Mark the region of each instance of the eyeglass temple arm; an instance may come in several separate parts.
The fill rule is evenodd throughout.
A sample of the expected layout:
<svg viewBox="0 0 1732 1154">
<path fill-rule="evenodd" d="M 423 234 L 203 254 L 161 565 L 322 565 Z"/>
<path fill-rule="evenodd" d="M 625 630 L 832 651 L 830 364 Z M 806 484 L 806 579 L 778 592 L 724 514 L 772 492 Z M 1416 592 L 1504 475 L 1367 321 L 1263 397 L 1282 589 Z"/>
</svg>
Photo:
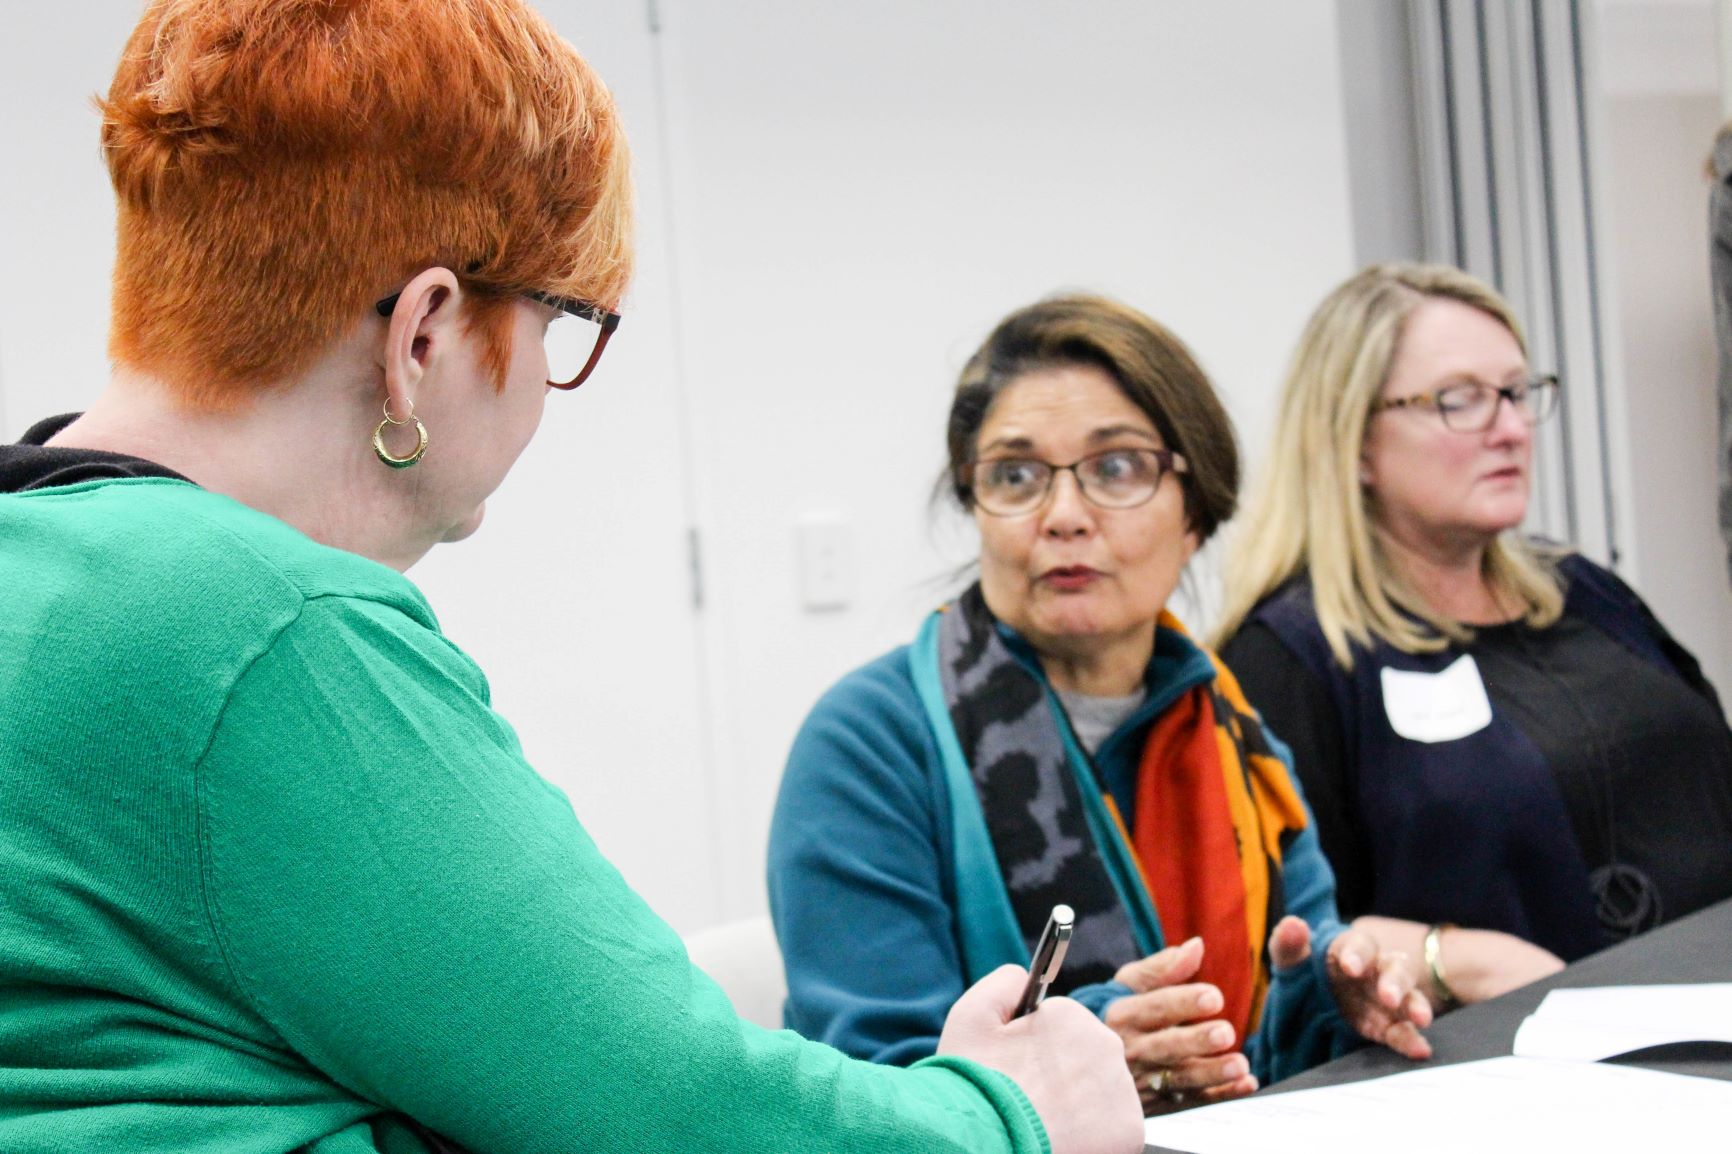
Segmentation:
<svg viewBox="0 0 1732 1154">
<path fill-rule="evenodd" d="M 622 318 L 620 314 L 589 302 L 565 299 L 537 292 L 527 294 L 533 299 L 589 320 L 600 325 L 605 333 L 610 333 L 618 328 Z M 375 309 L 381 317 L 390 317 L 402 294 L 398 291 L 376 302 Z"/>
<path fill-rule="evenodd" d="M 574 378 L 567 382 L 547 381 L 551 387 L 563 390 L 572 390 L 581 385 L 593 371 L 618 324 L 618 315 L 613 315 L 614 324 L 603 324 L 595 344 L 586 362 Z"/>
</svg>

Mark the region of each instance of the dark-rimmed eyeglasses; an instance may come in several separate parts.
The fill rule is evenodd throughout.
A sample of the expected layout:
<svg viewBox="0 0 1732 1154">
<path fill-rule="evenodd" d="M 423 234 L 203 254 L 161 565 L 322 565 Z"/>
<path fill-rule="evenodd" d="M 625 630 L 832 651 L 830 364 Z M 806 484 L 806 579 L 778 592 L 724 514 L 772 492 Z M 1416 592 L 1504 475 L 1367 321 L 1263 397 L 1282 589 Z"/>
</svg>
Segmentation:
<svg viewBox="0 0 1732 1154">
<path fill-rule="evenodd" d="M 595 369 L 611 336 L 620 324 L 621 315 L 584 300 L 533 291 L 521 295 L 556 310 L 544 339 L 548 363 L 548 386 L 563 390 L 572 390 L 583 384 Z M 375 303 L 378 314 L 389 318 L 401 296 L 399 291 Z"/>
<path fill-rule="evenodd" d="M 1181 455 L 1168 449 L 1123 448 L 1094 453 L 1070 464 L 1059 465 L 1033 458 L 1008 456 L 980 460 L 964 468 L 964 479 L 974 504 L 984 512 L 997 516 L 1017 516 L 1031 513 L 1043 505 L 1059 472 L 1071 471 L 1084 498 L 1101 508 L 1124 509 L 1139 506 L 1153 498 L 1165 474 L 1187 474 L 1189 465 Z"/>
<path fill-rule="evenodd" d="M 1404 397 L 1379 399 L 1372 406 L 1371 413 L 1409 407 L 1433 410 L 1438 413 L 1446 427 L 1456 432 L 1477 433 L 1490 429 L 1495 422 L 1500 405 L 1505 399 L 1529 426 L 1533 426 L 1549 417 L 1556 407 L 1561 385 L 1555 374 L 1537 374 L 1506 386 L 1492 386 L 1476 381 L 1459 382 L 1433 391 Z"/>
</svg>

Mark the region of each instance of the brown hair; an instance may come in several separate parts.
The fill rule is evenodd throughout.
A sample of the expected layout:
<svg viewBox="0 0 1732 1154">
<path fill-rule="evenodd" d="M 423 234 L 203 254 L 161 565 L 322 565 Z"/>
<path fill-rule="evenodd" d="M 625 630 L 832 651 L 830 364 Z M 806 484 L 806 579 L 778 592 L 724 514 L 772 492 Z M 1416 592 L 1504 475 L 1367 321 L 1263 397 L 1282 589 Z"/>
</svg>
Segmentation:
<svg viewBox="0 0 1732 1154">
<path fill-rule="evenodd" d="M 467 319 L 484 336 L 486 365 L 501 384 L 510 353 L 509 307 L 516 294 L 536 289 L 616 305 L 631 275 L 630 160 L 611 96 L 574 50 L 518 0 L 154 0 L 134 31 L 105 100 L 102 145 L 119 206 L 110 354 L 116 363 L 161 376 L 190 403 L 217 409 L 302 370 L 385 294 L 421 268 L 440 264 L 458 273 L 473 304 Z"/>
<path fill-rule="evenodd" d="M 942 484 L 965 510 L 973 507 L 967 467 L 973 462 L 979 430 L 999 393 L 1029 372 L 1075 365 L 1095 366 L 1108 373 L 1129 400 L 1148 416 L 1167 447 L 1183 456 L 1190 470 L 1182 475 L 1187 523 L 1201 543 L 1234 514 L 1239 477 L 1239 462 L 1232 424 L 1208 379 L 1187 347 L 1168 329 L 1134 308 L 1104 297 L 1078 294 L 1052 297 L 1012 313 L 1000 322 L 962 369 L 946 427 L 949 464 Z"/>
</svg>

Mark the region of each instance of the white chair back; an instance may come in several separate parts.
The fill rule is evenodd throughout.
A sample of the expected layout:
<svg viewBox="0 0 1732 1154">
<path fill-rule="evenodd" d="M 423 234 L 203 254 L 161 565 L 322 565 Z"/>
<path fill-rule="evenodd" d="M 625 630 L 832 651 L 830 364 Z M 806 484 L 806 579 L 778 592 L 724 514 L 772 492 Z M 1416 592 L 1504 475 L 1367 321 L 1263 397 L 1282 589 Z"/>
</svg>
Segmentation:
<svg viewBox="0 0 1732 1154">
<path fill-rule="evenodd" d="M 685 945 L 693 963 L 715 981 L 727 994 L 740 1017 L 771 1029 L 782 1029 L 783 1006 L 787 993 L 783 963 L 770 918 L 763 916 L 714 927 L 685 937 Z"/>
</svg>

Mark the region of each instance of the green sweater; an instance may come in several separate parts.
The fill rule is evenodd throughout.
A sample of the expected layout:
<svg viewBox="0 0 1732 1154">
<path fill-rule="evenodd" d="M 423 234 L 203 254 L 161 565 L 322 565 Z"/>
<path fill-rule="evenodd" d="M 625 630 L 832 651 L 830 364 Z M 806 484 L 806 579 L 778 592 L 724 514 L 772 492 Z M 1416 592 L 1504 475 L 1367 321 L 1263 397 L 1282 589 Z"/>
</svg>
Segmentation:
<svg viewBox="0 0 1732 1154">
<path fill-rule="evenodd" d="M 195 1154 L 421 1152 L 402 1115 L 481 1154 L 588 1151 L 1038 1151 L 1048 1144 L 1032 1107 L 1009 1079 L 963 1060 L 940 1058 L 909 1071 L 880 1067 L 737 1020 L 720 988 L 691 966 L 679 941 L 599 854 L 562 796 L 528 767 L 477 666 L 442 636 L 427 604 L 406 578 L 368 560 L 319 545 L 276 520 L 181 481 L 125 478 L 0 496 L 0 1151 Z"/>
</svg>

